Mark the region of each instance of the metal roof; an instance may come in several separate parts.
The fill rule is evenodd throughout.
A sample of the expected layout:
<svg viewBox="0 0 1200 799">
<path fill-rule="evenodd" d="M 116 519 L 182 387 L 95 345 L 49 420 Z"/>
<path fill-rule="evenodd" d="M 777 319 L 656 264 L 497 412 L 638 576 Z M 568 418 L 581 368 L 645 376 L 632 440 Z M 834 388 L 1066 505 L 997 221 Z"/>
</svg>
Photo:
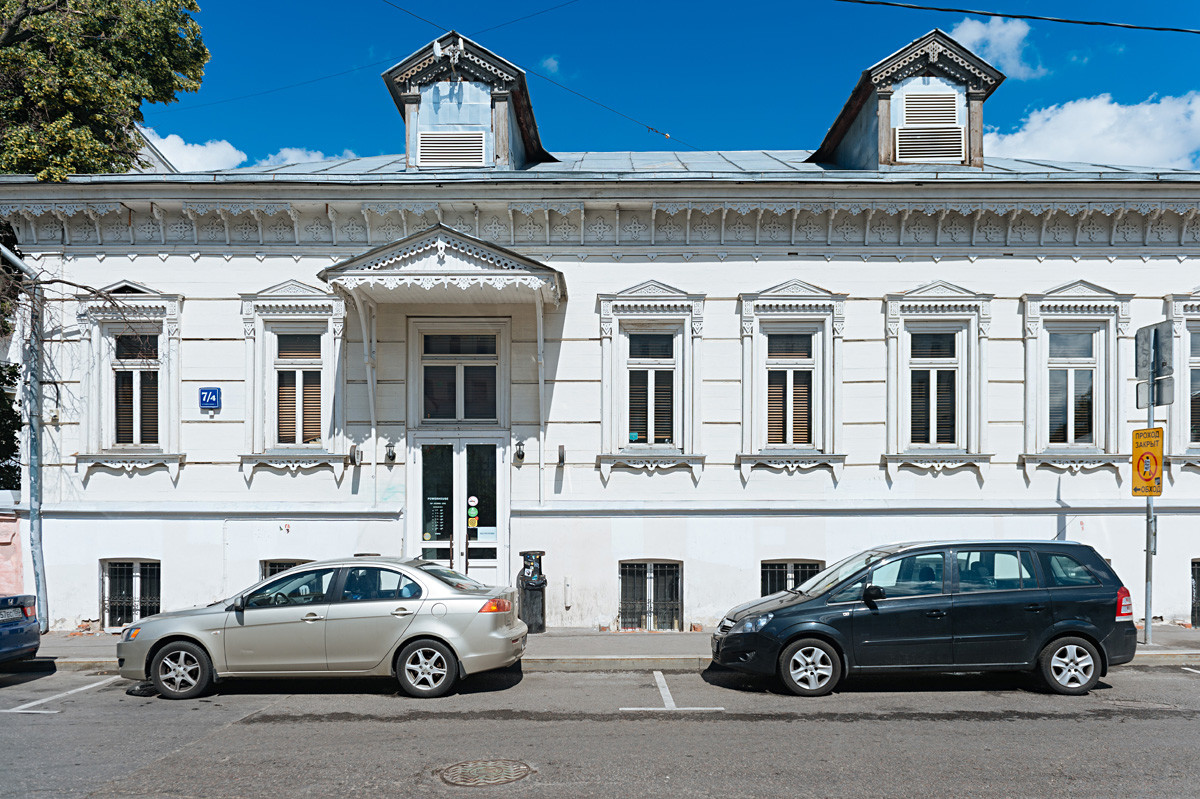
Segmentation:
<svg viewBox="0 0 1200 799">
<path fill-rule="evenodd" d="M 337 183 L 435 183 L 553 181 L 712 181 L 720 182 L 773 181 L 804 181 L 842 183 L 911 183 L 923 181 L 960 182 L 1131 182 L 1190 182 L 1200 180 L 1200 170 L 1031 159 L 987 158 L 983 169 L 951 164 L 912 164 L 883 166 L 875 170 L 855 170 L 807 162 L 812 150 L 752 150 L 740 151 L 583 152 L 554 154 L 557 162 L 540 163 L 525 169 L 461 168 L 407 169 L 404 154 L 336 159 L 304 163 L 173 174 L 73 175 L 70 183 L 258 183 L 262 182 Z M 35 182 L 33 176 L 3 175 L 0 183 Z"/>
<path fill-rule="evenodd" d="M 1200 179 L 1200 172 L 1194 170 L 1025 159 L 987 158 L 983 170 L 957 165 L 935 164 L 913 164 L 886 166 L 876 170 L 853 170 L 806 162 L 812 150 L 751 150 L 739 151 L 580 152 L 555 154 L 558 162 L 542 163 L 523 170 L 438 168 L 432 170 L 406 169 L 404 154 L 332 160 L 277 166 L 260 166 L 216 171 L 208 174 L 236 176 L 291 176 L 356 177 L 363 180 L 392 175 L 418 180 L 491 179 L 557 179 L 587 176 L 593 179 L 675 179 L 681 177 L 724 179 L 764 175 L 792 178 L 847 181 L 914 180 L 926 177 L 965 179 L 1016 179 L 1035 180 L 1058 177 L 1072 179 Z"/>
</svg>

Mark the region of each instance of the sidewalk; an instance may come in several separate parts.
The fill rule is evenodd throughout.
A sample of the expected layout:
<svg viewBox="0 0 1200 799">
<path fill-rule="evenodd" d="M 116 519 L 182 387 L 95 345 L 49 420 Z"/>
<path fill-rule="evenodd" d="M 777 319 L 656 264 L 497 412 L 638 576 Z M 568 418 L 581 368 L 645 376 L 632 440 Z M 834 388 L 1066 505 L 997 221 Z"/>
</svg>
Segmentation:
<svg viewBox="0 0 1200 799">
<path fill-rule="evenodd" d="M 704 669 L 710 662 L 710 633 L 601 632 L 577 628 L 553 628 L 542 634 L 530 635 L 522 667 L 527 671 L 604 671 L 649 670 L 694 671 Z M 92 634 L 52 632 L 42 637 L 37 663 L 68 669 L 116 669 L 116 635 L 106 633 Z M 1134 665 L 1200 665 L 1200 629 L 1183 628 L 1172 624 L 1156 624 L 1152 630 L 1153 646 L 1139 643 Z"/>
</svg>

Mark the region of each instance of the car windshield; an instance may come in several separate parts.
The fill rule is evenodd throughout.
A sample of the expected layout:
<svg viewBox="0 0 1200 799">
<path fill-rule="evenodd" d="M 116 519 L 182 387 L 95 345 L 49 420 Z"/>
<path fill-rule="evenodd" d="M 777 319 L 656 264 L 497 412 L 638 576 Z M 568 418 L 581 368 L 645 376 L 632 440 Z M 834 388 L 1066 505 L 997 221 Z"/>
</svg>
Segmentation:
<svg viewBox="0 0 1200 799">
<path fill-rule="evenodd" d="M 422 571 L 435 577 L 441 581 L 455 588 L 468 590 L 488 587 L 449 568 L 433 563 L 427 563 L 417 567 Z"/>
<path fill-rule="evenodd" d="M 871 550 L 853 555 L 831 566 L 820 572 L 794 589 L 798 593 L 816 595 L 820 594 L 874 562 L 891 553 L 885 551 L 877 550 Z"/>
</svg>

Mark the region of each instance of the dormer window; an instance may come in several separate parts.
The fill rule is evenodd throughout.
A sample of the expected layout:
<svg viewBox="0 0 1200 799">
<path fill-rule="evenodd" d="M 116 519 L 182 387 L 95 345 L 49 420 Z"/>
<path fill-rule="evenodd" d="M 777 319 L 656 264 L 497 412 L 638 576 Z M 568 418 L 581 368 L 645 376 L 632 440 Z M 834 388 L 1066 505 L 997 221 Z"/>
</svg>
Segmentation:
<svg viewBox="0 0 1200 799">
<path fill-rule="evenodd" d="M 982 105 L 1004 79 L 1004 75 L 943 32 L 935 29 L 864 71 L 850 97 L 819 147 L 807 161 L 852 169 L 874 170 L 900 163 L 936 163 L 980 168 L 984 167 Z"/>
<path fill-rule="evenodd" d="M 959 95 L 954 93 L 921 93 L 918 89 L 899 96 L 902 107 L 902 123 L 895 129 L 897 162 L 946 162 L 961 163 L 966 157 L 965 126 L 959 122 Z"/>
</svg>

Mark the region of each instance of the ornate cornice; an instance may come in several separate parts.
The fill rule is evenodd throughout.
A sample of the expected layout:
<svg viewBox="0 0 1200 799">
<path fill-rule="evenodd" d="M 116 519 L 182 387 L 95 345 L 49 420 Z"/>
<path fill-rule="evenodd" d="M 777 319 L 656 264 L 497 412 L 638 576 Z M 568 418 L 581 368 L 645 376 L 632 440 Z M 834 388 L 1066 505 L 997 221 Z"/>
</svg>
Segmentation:
<svg viewBox="0 0 1200 799">
<path fill-rule="evenodd" d="M 375 241 L 394 241 L 453 219 L 454 228 L 505 246 L 612 247 L 683 251 L 689 258 L 697 249 L 724 258 L 730 248 L 821 248 L 822 253 L 849 250 L 859 254 L 964 253 L 979 249 L 1049 253 L 1191 252 L 1200 247 L 1200 202 L 1124 200 L 1090 202 L 1069 200 L 1035 201 L 952 199 L 938 201 L 858 200 L 818 201 L 764 199 L 740 201 L 644 201 L 633 203 L 562 200 L 507 202 L 440 203 L 436 201 L 329 203 L 329 212 L 295 208 L 291 202 L 246 201 L 94 203 L 0 202 L 0 216 L 12 223 L 22 245 L 72 253 L 115 250 L 131 254 L 166 254 L 204 250 L 295 253 L 296 246 L 355 250 Z"/>
<path fill-rule="evenodd" d="M 689 322 L 693 337 L 702 334 L 705 295 L 690 294 L 655 280 L 649 280 L 613 295 L 599 294 L 601 336 L 606 337 L 613 335 L 613 317 L 630 316 L 671 318 L 683 318 Z"/>
<path fill-rule="evenodd" d="M 1071 319 L 1085 317 L 1114 319 L 1120 336 L 1128 335 L 1131 322 L 1131 303 L 1133 295 L 1119 294 L 1083 280 L 1078 280 L 1057 287 L 1041 294 L 1023 294 L 1023 310 L 1027 337 L 1038 335 L 1043 321 L 1047 319 Z"/>
</svg>

